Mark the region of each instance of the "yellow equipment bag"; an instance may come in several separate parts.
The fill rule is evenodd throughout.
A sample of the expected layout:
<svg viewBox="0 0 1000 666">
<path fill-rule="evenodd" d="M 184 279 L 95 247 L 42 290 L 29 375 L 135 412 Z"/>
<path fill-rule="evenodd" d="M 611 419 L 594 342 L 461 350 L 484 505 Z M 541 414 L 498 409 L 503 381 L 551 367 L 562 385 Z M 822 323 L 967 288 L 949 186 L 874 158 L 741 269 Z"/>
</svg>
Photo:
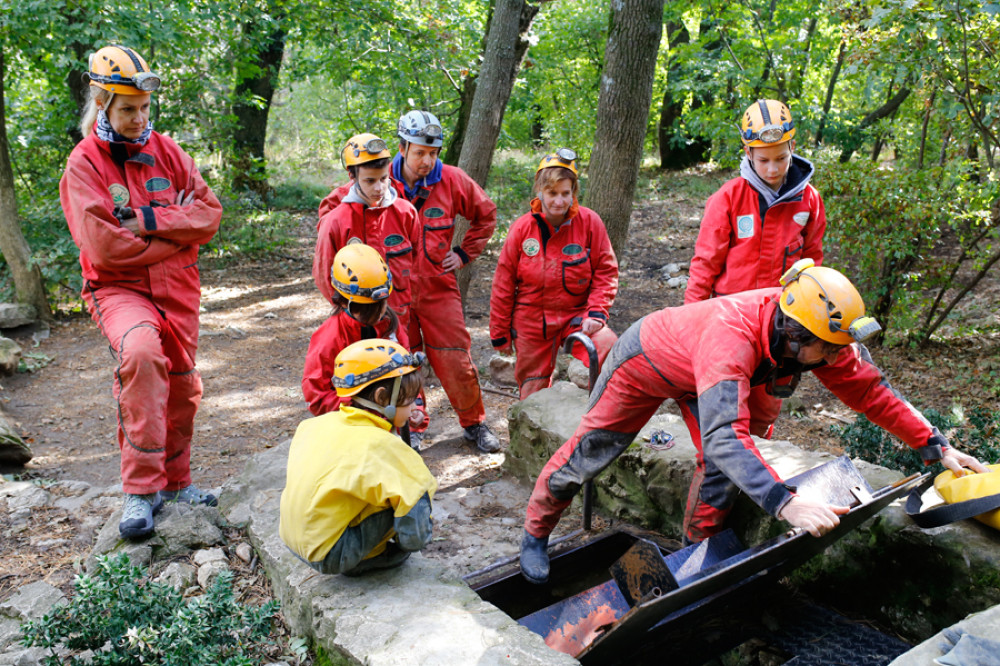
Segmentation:
<svg viewBox="0 0 1000 666">
<path fill-rule="evenodd" d="M 906 504 L 906 512 L 919 526 L 926 529 L 969 518 L 973 518 L 1000 531 L 1000 464 L 988 465 L 989 473 L 978 473 L 968 472 L 958 478 L 951 470 L 946 470 L 933 479 L 933 485 L 946 502 L 944 506 L 938 506 L 921 512 L 921 494 L 931 486 L 929 475 L 927 480 L 911 492 Z"/>
</svg>

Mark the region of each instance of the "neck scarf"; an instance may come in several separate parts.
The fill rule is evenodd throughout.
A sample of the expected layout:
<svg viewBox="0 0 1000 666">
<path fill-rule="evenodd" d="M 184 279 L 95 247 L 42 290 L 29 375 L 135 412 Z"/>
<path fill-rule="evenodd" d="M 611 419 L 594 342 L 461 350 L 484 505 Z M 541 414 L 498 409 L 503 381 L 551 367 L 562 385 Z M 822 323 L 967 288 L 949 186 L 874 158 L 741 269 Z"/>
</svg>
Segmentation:
<svg viewBox="0 0 1000 666">
<path fill-rule="evenodd" d="M 116 132 L 111 125 L 104 109 L 98 109 L 96 131 L 99 139 L 112 143 L 132 143 L 141 145 L 145 145 L 149 138 L 153 129 L 153 122 L 149 121 L 142 135 L 136 139 L 130 139 Z"/>
</svg>

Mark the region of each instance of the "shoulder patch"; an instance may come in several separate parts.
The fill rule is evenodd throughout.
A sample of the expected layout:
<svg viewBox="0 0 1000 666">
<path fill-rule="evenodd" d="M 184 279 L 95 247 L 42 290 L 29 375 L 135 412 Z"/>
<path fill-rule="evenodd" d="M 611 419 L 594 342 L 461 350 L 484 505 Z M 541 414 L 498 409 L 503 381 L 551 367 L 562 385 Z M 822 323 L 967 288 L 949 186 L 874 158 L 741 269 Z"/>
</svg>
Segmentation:
<svg viewBox="0 0 1000 666">
<path fill-rule="evenodd" d="M 537 255 L 540 250 L 540 244 L 538 240 L 534 238 L 526 238 L 522 244 L 522 249 L 525 254 L 530 257 Z"/>
<path fill-rule="evenodd" d="M 145 186 L 147 191 L 153 193 L 168 190 L 171 184 L 168 179 L 161 177 L 153 177 L 146 181 Z"/>
<path fill-rule="evenodd" d="M 574 255 L 583 252 L 583 247 L 576 243 L 565 246 L 562 250 L 563 255 Z"/>
<path fill-rule="evenodd" d="M 423 211 L 423 215 L 427 218 L 434 219 L 444 217 L 445 211 L 438 207 L 433 207 Z"/>
<path fill-rule="evenodd" d="M 737 217 L 737 237 L 741 239 L 752 238 L 755 232 L 755 223 L 753 215 L 742 215 Z"/>
<path fill-rule="evenodd" d="M 801 226 L 805 226 L 808 222 L 810 218 L 810 212 L 806 211 L 801 212 L 793 214 L 793 219 L 797 224 Z"/>
<path fill-rule="evenodd" d="M 114 204 L 119 207 L 127 205 L 130 200 L 130 194 L 127 188 L 123 185 L 119 183 L 112 183 L 108 188 Z"/>
<path fill-rule="evenodd" d="M 392 234 L 384 238 L 383 243 L 385 247 L 394 247 L 402 244 L 405 240 L 403 236 L 399 234 Z"/>
</svg>

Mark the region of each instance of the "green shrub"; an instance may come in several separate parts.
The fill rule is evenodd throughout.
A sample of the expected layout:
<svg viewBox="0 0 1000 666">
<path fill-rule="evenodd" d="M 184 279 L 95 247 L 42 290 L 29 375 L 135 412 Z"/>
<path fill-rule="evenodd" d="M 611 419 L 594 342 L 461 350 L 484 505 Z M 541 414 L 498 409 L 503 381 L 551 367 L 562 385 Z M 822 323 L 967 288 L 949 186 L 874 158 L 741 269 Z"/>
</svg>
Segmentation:
<svg viewBox="0 0 1000 666">
<path fill-rule="evenodd" d="M 853 424 L 833 427 L 848 455 L 908 474 L 924 471 L 925 467 L 918 453 L 895 438 L 878 426 L 872 423 L 863 415 L 859 415 Z M 985 462 L 994 462 L 1000 458 L 1000 412 L 981 407 L 973 407 L 966 415 L 958 408 L 953 415 L 943 414 L 933 409 L 924 410 L 923 414 L 930 422 L 949 438 L 951 444 Z"/>
<path fill-rule="evenodd" d="M 121 553 L 114 556 L 100 556 L 95 575 L 80 575 L 75 580 L 76 594 L 68 604 L 59 606 L 38 621 L 28 621 L 22 627 L 23 645 L 49 648 L 52 653 L 43 660 L 47 666 L 92 664 L 106 666 L 128 666 L 168 664 L 210 664 L 224 666 L 250 666 L 259 663 L 277 611 L 277 603 L 272 601 L 256 608 L 242 606 L 234 601 L 231 572 L 222 572 L 205 595 L 185 601 L 175 589 L 167 585 L 149 581 L 141 568 L 131 566 L 127 554 Z M 57 657 L 55 647 L 71 650 L 69 657 Z M 81 652 L 90 650 L 92 654 L 81 656 Z"/>
<path fill-rule="evenodd" d="M 298 217 L 292 213 L 282 210 L 273 210 L 257 205 L 259 201 L 249 195 L 230 208 L 224 209 L 224 216 L 218 233 L 203 249 L 205 255 L 213 258 L 224 264 L 246 257 L 259 258 L 276 251 L 292 242 L 293 232 L 298 223 Z"/>
</svg>

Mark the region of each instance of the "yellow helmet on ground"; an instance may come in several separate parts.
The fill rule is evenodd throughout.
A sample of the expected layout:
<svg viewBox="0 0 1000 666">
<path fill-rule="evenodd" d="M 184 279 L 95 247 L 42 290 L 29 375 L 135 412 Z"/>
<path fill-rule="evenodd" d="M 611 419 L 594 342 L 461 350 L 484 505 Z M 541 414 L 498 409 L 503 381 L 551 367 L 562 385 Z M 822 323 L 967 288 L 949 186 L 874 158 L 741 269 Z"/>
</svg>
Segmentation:
<svg viewBox="0 0 1000 666">
<path fill-rule="evenodd" d="M 361 165 L 384 158 L 391 158 L 392 154 L 388 149 L 386 142 L 375 135 L 370 133 L 363 133 L 351 137 L 347 142 L 342 151 L 342 160 L 346 166 L 356 166 Z"/>
<path fill-rule="evenodd" d="M 150 93 L 158 89 L 161 83 L 160 77 L 151 71 L 146 61 L 132 49 L 118 45 L 110 45 L 100 49 L 89 57 L 88 73 L 90 85 L 104 89 L 116 94 L 135 95 Z"/>
<path fill-rule="evenodd" d="M 353 243 L 345 246 L 336 253 L 331 271 L 331 283 L 335 290 L 349 302 L 368 304 L 387 299 L 393 290 L 391 273 L 383 257 L 373 248 L 362 243 Z"/>
<path fill-rule="evenodd" d="M 543 169 L 553 167 L 562 167 L 570 170 L 573 174 L 578 176 L 578 171 L 576 165 L 577 154 L 573 150 L 566 148 L 560 148 L 554 153 L 544 156 L 536 170 L 536 174 Z"/>
<path fill-rule="evenodd" d="M 800 259 L 780 278 L 780 284 L 784 288 L 778 305 L 783 313 L 803 326 L 818 338 L 836 345 L 848 345 L 855 341 L 862 342 L 882 330 L 874 318 L 865 316 L 865 305 L 859 292 L 843 274 L 831 268 L 815 266 L 813 259 Z"/>
<path fill-rule="evenodd" d="M 785 143 L 793 139 L 796 132 L 793 119 L 787 105 L 777 100 L 758 100 L 745 111 L 742 117 L 741 128 L 741 140 L 746 147 L 763 147 Z"/>
<path fill-rule="evenodd" d="M 384 379 L 402 376 L 416 371 L 422 367 L 425 358 L 422 353 L 411 354 L 399 343 L 385 339 L 375 338 L 358 341 L 347 346 L 336 356 L 333 383 L 338 396 L 346 397 L 355 395 L 371 384 Z"/>
</svg>

